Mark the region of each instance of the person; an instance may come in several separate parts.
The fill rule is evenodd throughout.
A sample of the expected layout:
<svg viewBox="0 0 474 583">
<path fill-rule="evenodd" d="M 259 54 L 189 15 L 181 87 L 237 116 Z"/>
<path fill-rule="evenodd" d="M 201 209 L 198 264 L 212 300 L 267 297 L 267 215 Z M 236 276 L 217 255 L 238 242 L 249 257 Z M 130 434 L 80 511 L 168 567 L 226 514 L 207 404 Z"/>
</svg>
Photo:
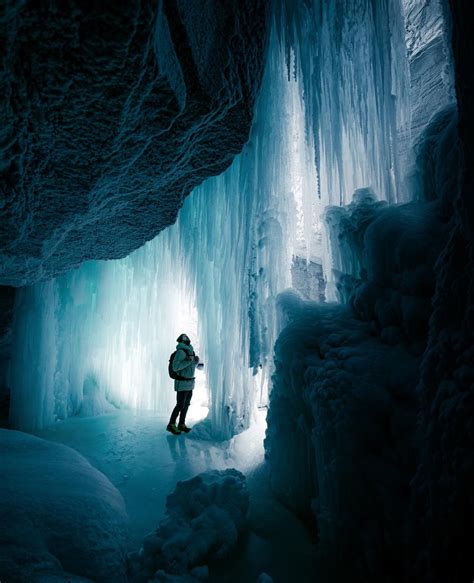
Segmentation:
<svg viewBox="0 0 474 583">
<path fill-rule="evenodd" d="M 178 435 L 183 432 L 188 433 L 191 429 L 185 425 L 186 416 L 191 400 L 195 383 L 194 375 L 196 367 L 199 362 L 199 357 L 195 354 L 189 338 L 186 334 L 181 334 L 177 339 L 176 352 L 171 364 L 173 371 L 180 377 L 174 380 L 174 386 L 177 401 L 166 429 L 173 434 Z M 179 425 L 176 424 L 179 414 Z"/>
</svg>

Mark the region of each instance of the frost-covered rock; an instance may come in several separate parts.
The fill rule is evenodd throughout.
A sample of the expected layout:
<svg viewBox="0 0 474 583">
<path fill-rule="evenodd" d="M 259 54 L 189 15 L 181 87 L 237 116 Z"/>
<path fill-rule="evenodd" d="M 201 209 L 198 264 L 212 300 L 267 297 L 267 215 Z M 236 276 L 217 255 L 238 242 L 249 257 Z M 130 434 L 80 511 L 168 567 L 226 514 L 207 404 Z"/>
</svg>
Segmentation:
<svg viewBox="0 0 474 583">
<path fill-rule="evenodd" d="M 128 519 L 122 496 L 104 475 L 89 464 L 80 454 L 68 447 L 52 443 L 18 431 L 0 429 L 0 580 L 21 582 L 82 581 L 126 582 L 125 558 Z"/>
<path fill-rule="evenodd" d="M 371 333 L 371 325 L 360 320 L 348 306 L 304 302 L 292 291 L 279 296 L 282 324 L 287 323 L 275 346 L 275 370 L 267 420 L 268 426 L 265 447 L 270 469 L 272 489 L 283 502 L 307 522 L 315 524 L 318 538 L 318 575 L 322 581 L 381 581 L 381 573 L 390 573 L 389 581 L 396 581 L 401 572 L 403 533 L 409 505 L 409 484 L 416 465 L 416 385 L 420 357 L 412 355 L 401 345 L 390 346 Z"/>
<path fill-rule="evenodd" d="M 455 122 L 456 111 L 452 108 L 435 117 L 419 141 L 415 202 L 391 206 L 379 201 L 370 189 L 356 190 L 351 205 L 327 208 L 326 215 L 340 300 L 344 305 L 319 305 L 302 302 L 295 293 L 282 295 L 280 302 L 282 330 L 275 348 L 275 372 L 270 404 L 266 445 L 275 492 L 302 517 L 312 510 L 318 534 L 319 571 L 323 580 L 332 581 L 350 577 L 353 581 L 401 580 L 408 557 L 404 540 L 409 525 L 410 483 L 416 470 L 420 448 L 416 431 L 416 417 L 422 355 L 427 343 L 433 296 L 436 286 L 436 265 L 449 233 L 446 217 L 452 211 L 459 168 Z M 464 386 L 470 382 L 469 355 L 463 355 Z M 453 387 L 445 385 L 444 390 L 449 395 Z"/>
<path fill-rule="evenodd" d="M 435 265 L 448 234 L 447 219 L 452 212 L 453 200 L 456 194 L 460 162 L 456 107 L 449 107 L 434 116 L 419 138 L 416 148 L 416 168 L 410 179 L 414 202 L 389 206 L 383 201 L 378 201 L 374 192 L 369 187 L 354 191 L 352 202 L 346 206 L 326 207 L 325 215 L 339 300 L 351 304 L 361 319 L 373 321 L 384 343 L 395 344 L 403 341 L 418 345 L 417 349 L 422 350 L 425 345 L 431 309 L 431 299 L 435 290 Z"/>
<path fill-rule="evenodd" d="M 447 227 L 443 220 L 440 200 L 389 206 L 377 201 L 367 189 L 356 192 L 352 203 L 346 207 L 330 207 L 325 211 L 333 254 L 339 300 L 351 304 L 361 319 L 373 322 L 383 341 L 389 344 L 395 344 L 402 341 L 412 344 L 418 351 L 424 349 L 431 310 L 431 300 L 435 287 L 435 264 L 447 234 Z"/>
<path fill-rule="evenodd" d="M 425 391 L 423 404 L 425 427 L 434 441 L 433 422 L 426 412 L 434 407 L 426 397 L 451 360 L 457 363 L 454 379 L 444 377 L 437 394 L 441 417 L 458 420 L 460 410 L 469 411 L 467 388 L 472 385 L 472 349 L 466 345 L 453 356 L 446 355 L 444 347 L 451 346 L 442 325 L 449 325 L 446 309 L 443 324 L 437 323 L 437 338 L 428 335 L 430 319 L 433 328 L 433 295 L 440 279 L 446 277 L 444 244 L 451 239 L 446 219 L 455 208 L 459 167 L 459 154 L 456 129 L 456 109 L 447 109 L 434 117 L 418 141 L 416 179 L 412 183 L 415 202 L 393 206 L 378 201 L 370 189 L 357 189 L 350 205 L 325 210 L 340 300 L 346 305 L 319 305 L 302 302 L 296 294 L 284 294 L 280 301 L 282 331 L 275 347 L 275 371 L 268 418 L 266 448 L 275 492 L 302 517 L 312 510 L 318 535 L 319 572 L 323 581 L 349 579 L 356 581 L 402 580 L 409 572 L 421 577 L 431 571 L 426 567 L 427 548 L 420 549 L 417 534 L 426 534 L 426 517 L 418 524 L 426 498 L 428 466 L 432 472 L 436 464 L 424 463 L 417 476 L 416 513 L 410 516 L 413 501 L 410 489 L 420 454 L 426 456 L 427 446 L 419 441 L 416 422 L 420 387 Z M 411 561 L 405 538 L 411 529 L 417 565 Z M 451 485 L 459 485 L 458 471 L 450 473 Z M 468 247 L 459 265 L 469 265 Z M 443 301 L 435 294 L 435 316 Z M 453 263 L 450 270 L 451 281 L 456 281 Z M 469 468 L 470 458 L 462 457 Z M 436 447 L 430 450 L 436 460 Z M 451 343 L 456 346 L 458 332 Z M 422 355 L 428 341 L 428 351 Z"/>
<path fill-rule="evenodd" d="M 0 131 L 0 283 L 18 286 L 51 277 L 92 258 L 105 259 L 124 257 L 174 221 L 185 196 L 206 177 L 222 173 L 247 140 L 256 93 L 261 77 L 269 1 L 259 0 L 154 2 L 148 0 L 106 4 L 51 1 L 45 7 L 31 2 L 8 2 L 1 15 L 2 46 L 0 74 L 2 123 Z"/>
<path fill-rule="evenodd" d="M 452 36 L 456 69 L 456 90 L 459 102 L 459 129 L 462 146 L 463 169 L 456 175 L 458 187 L 453 200 L 448 238 L 436 266 L 436 289 L 433 299 L 433 313 L 430 320 L 428 343 L 421 368 L 420 393 L 420 427 L 421 449 L 420 464 L 413 482 L 413 504 L 411 510 L 410 562 L 407 569 L 412 575 L 409 583 L 424 580 L 439 583 L 446 581 L 468 581 L 472 579 L 472 541 L 474 537 L 474 349 L 474 129 L 474 72 L 472 61 L 474 46 L 472 6 L 465 2 L 451 1 L 450 5 L 453 24 Z"/>
<path fill-rule="evenodd" d="M 156 531 L 146 536 L 143 542 L 143 546 L 139 553 L 131 555 L 131 579 L 139 581 L 150 580 L 158 582 L 185 582 L 205 580 L 208 574 L 207 564 L 214 560 L 224 558 L 235 545 L 240 533 L 244 530 L 249 501 L 244 475 L 233 468 L 222 471 L 211 471 L 200 474 L 190 480 L 179 482 L 173 493 L 168 496 L 166 507 L 166 517 L 160 524 Z"/>
<path fill-rule="evenodd" d="M 433 115 L 455 102 L 454 72 L 453 59 L 450 38 L 450 17 L 446 0 L 432 0 L 428 2 L 416 0 L 402 0 L 405 22 L 405 40 L 410 73 L 411 133 L 413 139 L 417 140 L 420 134 L 429 122 Z"/>
</svg>

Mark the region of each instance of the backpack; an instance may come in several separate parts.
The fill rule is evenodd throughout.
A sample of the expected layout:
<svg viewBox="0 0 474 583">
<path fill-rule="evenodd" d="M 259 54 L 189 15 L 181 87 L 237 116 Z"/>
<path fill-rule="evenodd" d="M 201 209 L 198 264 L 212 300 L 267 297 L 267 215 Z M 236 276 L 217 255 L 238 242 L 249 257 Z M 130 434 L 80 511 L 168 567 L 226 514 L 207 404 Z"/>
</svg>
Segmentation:
<svg viewBox="0 0 474 583">
<path fill-rule="evenodd" d="M 174 358 L 177 353 L 176 349 L 171 355 L 169 360 L 168 371 L 170 378 L 175 379 L 173 380 L 183 381 L 194 380 L 195 378 L 196 377 L 187 378 L 174 371 L 172 366 Z"/>
</svg>

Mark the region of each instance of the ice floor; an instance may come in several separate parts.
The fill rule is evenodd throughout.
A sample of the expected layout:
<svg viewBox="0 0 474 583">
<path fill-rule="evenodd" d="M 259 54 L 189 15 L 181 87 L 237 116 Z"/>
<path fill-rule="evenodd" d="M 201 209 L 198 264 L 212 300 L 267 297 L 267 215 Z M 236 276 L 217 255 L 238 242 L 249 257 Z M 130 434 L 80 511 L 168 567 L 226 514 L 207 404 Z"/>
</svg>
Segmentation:
<svg viewBox="0 0 474 583">
<path fill-rule="evenodd" d="M 227 442 L 214 442 L 198 439 L 193 434 L 174 436 L 165 431 L 167 419 L 149 414 L 124 411 L 118 413 L 88 418 L 70 418 L 38 433 L 40 437 L 68 445 L 83 454 L 91 464 L 104 473 L 118 489 L 124 498 L 130 521 L 129 551 L 139 550 L 144 535 L 155 529 L 164 514 L 166 497 L 174 488 L 177 481 L 188 479 L 205 470 L 235 467 L 246 475 L 250 493 L 249 532 L 231 557 L 212 568 L 210 581 L 257 581 L 259 574 L 263 572 L 270 574 L 275 582 L 314 581 L 313 561 L 314 547 L 309 532 L 297 518 L 271 497 L 267 481 L 263 445 L 266 411 L 260 411 L 252 428 Z"/>
</svg>

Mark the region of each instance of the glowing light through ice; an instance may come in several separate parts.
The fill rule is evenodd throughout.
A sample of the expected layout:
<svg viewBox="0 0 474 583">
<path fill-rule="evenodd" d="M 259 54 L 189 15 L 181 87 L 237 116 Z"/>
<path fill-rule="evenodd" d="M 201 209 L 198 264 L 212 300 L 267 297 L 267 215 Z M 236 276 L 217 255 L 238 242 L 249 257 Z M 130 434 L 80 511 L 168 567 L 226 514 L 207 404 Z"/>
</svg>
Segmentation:
<svg viewBox="0 0 474 583">
<path fill-rule="evenodd" d="M 11 416 L 13 424 L 24 429 L 34 429 L 75 414 L 88 415 L 106 412 L 114 406 L 151 410 L 164 415 L 169 414 L 175 399 L 172 380 L 168 376 L 168 358 L 175 346 L 175 340 L 180 333 L 187 332 L 192 337 L 197 354 L 200 348 L 197 321 L 197 310 L 172 246 L 162 244 L 172 240 L 172 233 L 165 233 L 123 260 L 85 263 L 81 268 L 51 281 L 18 291 L 15 320 L 15 358 L 12 369 L 13 394 Z M 205 370 L 197 372 L 197 383 L 194 404 L 195 413 L 205 414 L 208 401 Z"/>
<path fill-rule="evenodd" d="M 272 364 L 273 346 L 278 330 L 274 300 L 278 293 L 291 285 L 291 261 L 296 252 L 311 254 L 316 197 L 314 155 L 305 127 L 305 111 L 299 79 L 288 80 L 284 52 L 273 37 L 254 125 L 248 145 L 224 174 L 204 182 L 185 202 L 176 224 L 122 261 L 92 262 L 56 280 L 18 293 L 16 336 L 18 348 L 13 365 L 14 393 L 11 419 L 19 428 L 41 426 L 74 414 L 94 414 L 107 410 L 110 403 L 169 414 L 174 398 L 166 366 L 177 334 L 185 330 L 193 336 L 206 366 L 194 403 L 205 401 L 204 382 L 208 382 L 211 432 L 218 437 L 227 437 L 248 427 L 258 405 L 266 405 Z M 47 335 L 48 359 L 35 342 L 27 342 L 28 329 Z M 33 410 L 23 407 L 31 388 L 39 385 L 44 398 Z M 31 374 L 22 364 L 33 361 L 40 375 Z M 46 319 L 38 319 L 38 305 L 48 314 Z"/>
</svg>

